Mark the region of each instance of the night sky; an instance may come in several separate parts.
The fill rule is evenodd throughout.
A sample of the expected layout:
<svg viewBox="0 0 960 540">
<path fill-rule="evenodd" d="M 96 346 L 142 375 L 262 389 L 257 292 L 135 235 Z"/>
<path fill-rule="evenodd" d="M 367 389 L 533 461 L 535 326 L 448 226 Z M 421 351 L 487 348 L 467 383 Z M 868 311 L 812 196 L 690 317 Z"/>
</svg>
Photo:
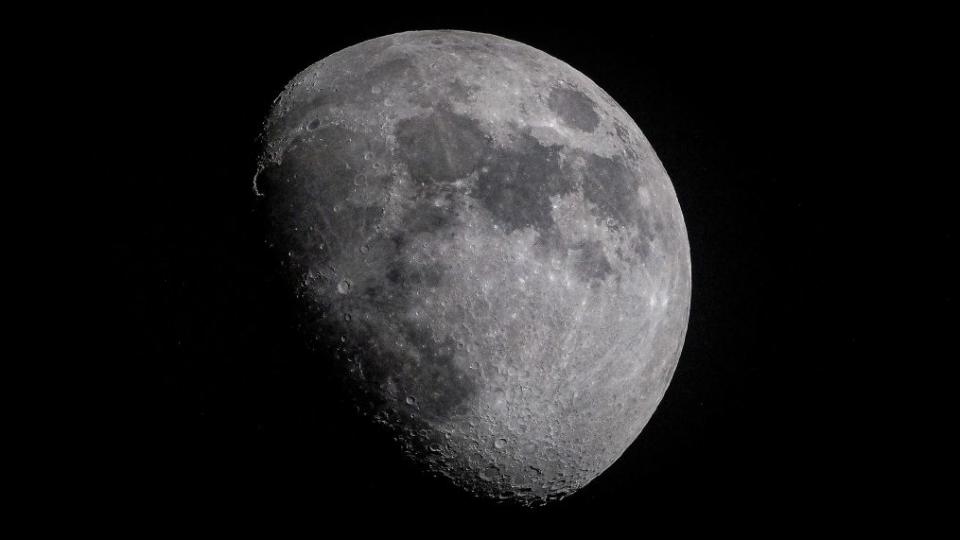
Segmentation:
<svg viewBox="0 0 960 540">
<path fill-rule="evenodd" d="M 99 454 L 111 500 L 126 515 L 178 516 L 195 512 L 266 513 L 279 508 L 328 522 L 382 516 L 386 519 L 417 515 L 567 523 L 608 512 L 668 519 L 693 515 L 826 515 L 841 511 L 852 491 L 863 488 L 860 456 L 847 444 L 862 424 L 849 404 L 849 381 L 839 373 L 859 360 L 861 334 L 848 309 L 868 294 L 852 261 L 861 255 L 856 238 L 866 227 L 846 209 L 864 182 L 840 165 L 839 144 L 847 125 L 837 106 L 856 97 L 836 82 L 851 68 L 832 44 L 842 32 L 814 17 L 774 17 L 760 25 L 737 17 L 725 22 L 613 15 L 608 18 L 439 15 L 386 17 L 381 21 L 329 17 L 318 10 L 289 17 L 248 15 L 242 22 L 220 17 L 145 17 L 119 31 L 112 47 L 122 67 L 125 93 L 147 129 L 123 135 L 138 149 L 107 201 L 124 227 L 110 240 L 116 339 L 108 351 L 120 366 L 109 382 L 119 397 L 104 421 L 111 440 Z M 673 182 L 688 229 L 693 269 L 692 309 L 684 349 L 669 390 L 640 437 L 612 467 L 573 497 L 534 511 L 476 501 L 415 471 L 381 433 L 358 421 L 339 398 L 325 363 L 307 352 L 292 311 L 293 299 L 280 281 L 263 235 L 264 222 L 251 186 L 259 150 L 257 135 L 273 100 L 290 78 L 312 63 L 358 41 L 401 31 L 440 28 L 480 31 L 520 41 L 569 63 L 604 89 L 631 115 L 653 146 Z"/>
</svg>

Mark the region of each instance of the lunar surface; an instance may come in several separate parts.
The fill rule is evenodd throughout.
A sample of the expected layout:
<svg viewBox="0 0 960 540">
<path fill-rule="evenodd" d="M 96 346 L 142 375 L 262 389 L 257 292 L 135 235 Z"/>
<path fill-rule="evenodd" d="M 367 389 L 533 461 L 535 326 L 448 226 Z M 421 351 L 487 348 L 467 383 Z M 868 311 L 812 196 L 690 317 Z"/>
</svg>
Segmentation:
<svg viewBox="0 0 960 540">
<path fill-rule="evenodd" d="M 664 394 L 676 366 L 686 331 L 691 287 L 689 246 L 678 200 L 664 168 L 636 124 L 610 96 L 571 66 L 527 45 L 490 35 L 458 31 L 419 31 L 386 36 L 349 47 L 314 64 L 293 79 L 278 98 L 264 126 L 264 154 L 254 186 L 268 210 L 271 242 L 279 249 L 299 301 L 309 338 L 321 357 L 336 363 L 363 414 L 391 431 L 401 450 L 429 471 L 478 496 L 533 505 L 561 498 L 590 482 L 615 461 L 638 436 Z"/>
</svg>

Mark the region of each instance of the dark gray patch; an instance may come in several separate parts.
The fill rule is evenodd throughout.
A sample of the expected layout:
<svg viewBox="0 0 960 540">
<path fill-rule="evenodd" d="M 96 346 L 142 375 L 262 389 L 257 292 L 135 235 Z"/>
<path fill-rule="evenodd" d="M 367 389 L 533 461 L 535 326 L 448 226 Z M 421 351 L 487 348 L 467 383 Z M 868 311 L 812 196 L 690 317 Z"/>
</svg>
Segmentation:
<svg viewBox="0 0 960 540">
<path fill-rule="evenodd" d="M 403 222 L 403 227 L 406 235 L 411 235 L 422 233 L 438 233 L 442 230 L 454 224 L 456 215 L 444 208 L 435 206 L 428 203 L 417 204 L 411 211 L 406 213 Z"/>
<path fill-rule="evenodd" d="M 574 270 L 581 279 L 585 281 L 593 281 L 591 280 L 603 281 L 608 276 L 614 272 L 604 252 L 600 241 L 581 241 L 568 248 L 568 255 L 572 260 L 574 264 Z"/>
<path fill-rule="evenodd" d="M 471 99 L 473 95 L 480 87 L 476 85 L 467 85 L 459 79 L 454 79 L 448 87 L 446 94 L 450 101 L 462 103 L 468 103 Z"/>
<path fill-rule="evenodd" d="M 363 299 L 367 302 L 378 299 L 384 295 L 384 286 L 378 284 L 365 287 L 360 294 Z"/>
<path fill-rule="evenodd" d="M 538 256 L 543 257 L 547 257 L 554 253 L 561 252 L 564 248 L 564 241 L 560 231 L 555 227 L 539 231 L 534 243 L 534 248 Z"/>
<path fill-rule="evenodd" d="M 435 340 L 431 331 L 408 321 L 400 321 L 398 329 L 410 347 L 403 350 L 390 346 L 385 348 L 374 335 L 374 330 L 360 322 L 348 331 L 340 324 L 332 325 L 327 333 L 332 338 L 327 340 L 327 347 L 335 348 L 337 357 L 351 360 L 354 364 L 348 372 L 360 385 L 350 385 L 360 391 L 354 396 L 366 412 L 388 411 L 397 407 L 415 407 L 423 419 L 430 421 L 444 421 L 463 413 L 467 403 L 479 391 L 475 375 L 457 366 L 455 359 L 456 345 L 451 339 Z M 416 424 L 420 427 L 421 422 L 403 413 L 396 419 L 406 424 Z M 339 335 L 349 336 L 346 342 L 340 342 Z M 413 398 L 413 403 L 406 403 L 407 397 Z"/>
<path fill-rule="evenodd" d="M 584 197 L 596 206 L 602 219 L 613 218 L 616 226 L 637 224 L 639 206 L 636 175 L 618 158 L 608 158 L 588 153 L 578 152 L 586 164 L 581 171 Z"/>
<path fill-rule="evenodd" d="M 457 367 L 455 362 L 456 344 L 450 337 L 440 341 L 435 340 L 432 331 L 411 322 L 405 322 L 403 327 L 407 340 L 420 354 L 418 365 L 414 367 L 413 376 L 409 382 L 409 394 L 416 399 L 417 405 L 423 415 L 429 419 L 444 420 L 458 413 L 461 406 L 477 392 L 477 385 L 470 373 Z"/>
<path fill-rule="evenodd" d="M 570 175 L 565 174 L 561 167 L 559 146 L 544 146 L 526 132 L 519 134 L 515 146 L 509 149 L 493 149 L 484 159 L 474 195 L 508 232 L 530 226 L 543 233 L 554 226 L 550 197 L 571 192 L 575 188 Z"/>
<path fill-rule="evenodd" d="M 490 48 L 485 47 L 483 43 L 476 37 L 461 34 L 444 32 L 444 50 L 453 52 L 476 59 L 478 55 L 487 56 L 491 55 Z"/>
<path fill-rule="evenodd" d="M 633 241 L 632 246 L 633 252 L 639 256 L 639 260 L 642 261 L 648 259 L 651 253 L 650 243 L 646 235 L 645 235 Z M 644 232 L 645 229 L 641 231 Z"/>
<path fill-rule="evenodd" d="M 489 143 L 477 121 L 454 113 L 443 106 L 428 115 L 403 120 L 398 123 L 396 134 L 400 156 L 406 163 L 413 180 L 417 182 L 452 182 L 469 174 L 475 170 Z"/>
<path fill-rule="evenodd" d="M 472 194 L 508 232 L 527 227 L 534 227 L 543 234 L 553 226 L 550 197 L 569 193 L 575 189 L 575 172 L 561 165 L 561 146 L 544 146 L 526 131 L 520 131 L 510 148 L 497 148 L 475 120 L 455 113 L 446 108 L 439 108 L 429 115 L 403 120 L 398 124 L 397 135 L 400 156 L 406 163 L 413 179 L 423 184 L 432 193 L 418 193 L 418 199 L 433 195 L 445 185 L 478 171 L 476 189 Z M 410 224 L 422 230 L 434 231 L 449 225 L 452 218 L 450 211 L 418 205 L 419 217 L 409 217 Z"/>
<path fill-rule="evenodd" d="M 362 233 L 366 236 L 374 232 L 382 219 L 383 213 L 382 208 L 374 206 L 351 206 L 347 206 L 348 217 L 352 219 L 358 231 Z"/>
<path fill-rule="evenodd" d="M 389 268 L 389 269 L 385 276 L 388 282 L 394 285 L 401 286 L 405 283 L 404 280 L 402 266 L 397 264 Z"/>
<path fill-rule="evenodd" d="M 582 92 L 564 85 L 554 87 L 551 91 L 548 101 L 548 106 L 559 118 L 565 124 L 586 132 L 593 132 L 599 124 L 599 118 L 596 112 L 594 102 Z"/>
<path fill-rule="evenodd" d="M 411 264 L 398 261 L 390 265 L 389 269 L 385 275 L 387 282 L 401 289 L 407 289 L 411 287 L 438 287 L 446 270 L 442 266 L 436 265 L 423 265 Z"/>
</svg>

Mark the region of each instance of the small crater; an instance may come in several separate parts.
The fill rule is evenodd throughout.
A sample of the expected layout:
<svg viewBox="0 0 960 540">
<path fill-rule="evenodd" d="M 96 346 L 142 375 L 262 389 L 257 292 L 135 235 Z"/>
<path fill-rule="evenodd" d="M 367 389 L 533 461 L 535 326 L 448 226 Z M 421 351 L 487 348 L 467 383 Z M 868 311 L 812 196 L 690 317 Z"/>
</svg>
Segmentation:
<svg viewBox="0 0 960 540">
<path fill-rule="evenodd" d="M 344 279 L 338 283 L 337 288 L 338 293 L 343 294 L 348 294 L 352 288 L 352 284 L 350 280 Z"/>
<path fill-rule="evenodd" d="M 498 480 L 500 476 L 500 471 L 498 467 L 494 466 L 491 466 L 479 473 L 480 478 L 487 481 L 491 481 Z"/>
</svg>

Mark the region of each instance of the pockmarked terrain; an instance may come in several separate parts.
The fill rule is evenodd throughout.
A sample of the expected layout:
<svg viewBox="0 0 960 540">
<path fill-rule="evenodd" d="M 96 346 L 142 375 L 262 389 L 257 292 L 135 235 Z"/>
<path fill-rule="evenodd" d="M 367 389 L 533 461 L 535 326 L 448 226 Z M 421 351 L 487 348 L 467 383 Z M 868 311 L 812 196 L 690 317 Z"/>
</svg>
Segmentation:
<svg viewBox="0 0 960 540">
<path fill-rule="evenodd" d="M 671 182 L 646 138 L 624 110 L 604 91 L 569 65 L 526 45 L 490 35 L 457 31 L 425 31 L 389 35 L 350 47 L 321 60 L 295 77 L 277 100 L 264 128 L 265 148 L 255 186 L 268 208 L 271 236 L 297 293 L 311 344 L 336 362 L 361 412 L 393 432 L 403 451 L 426 469 L 479 496 L 534 505 L 564 497 L 594 479 L 627 449 L 653 414 L 674 372 L 686 332 L 691 292 L 690 254 L 683 219 Z"/>
</svg>

